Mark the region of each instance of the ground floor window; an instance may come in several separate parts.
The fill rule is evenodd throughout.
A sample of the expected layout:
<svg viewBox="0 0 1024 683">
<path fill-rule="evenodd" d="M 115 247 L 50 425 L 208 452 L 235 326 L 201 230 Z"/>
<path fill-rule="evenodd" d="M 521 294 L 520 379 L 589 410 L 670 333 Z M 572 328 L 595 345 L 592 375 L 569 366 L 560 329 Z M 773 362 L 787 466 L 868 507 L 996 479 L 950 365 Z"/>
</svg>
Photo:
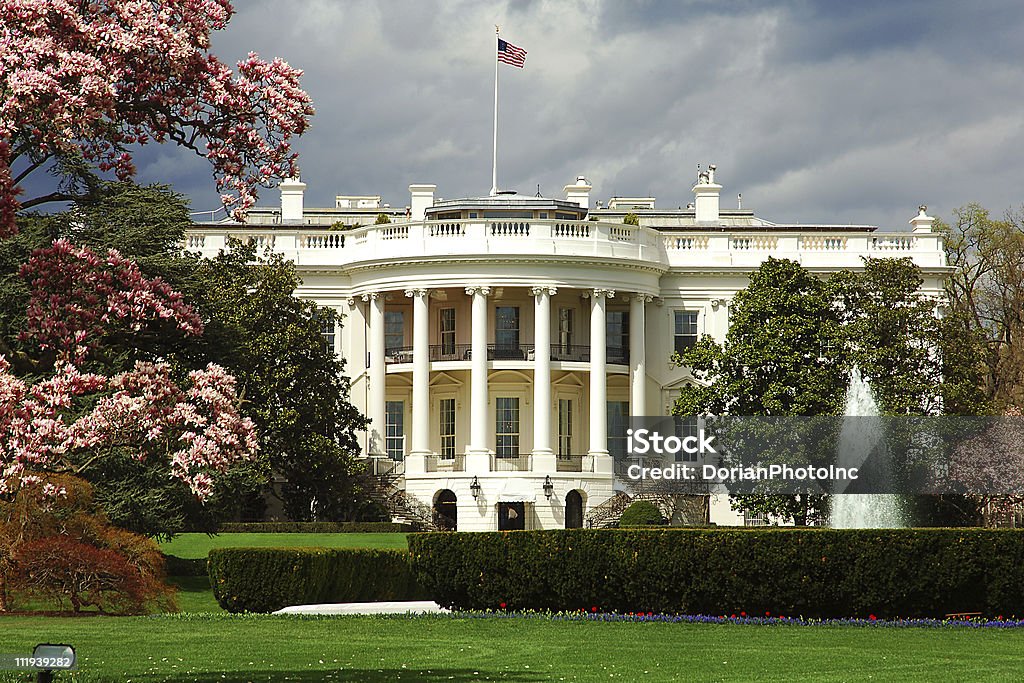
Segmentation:
<svg viewBox="0 0 1024 683">
<path fill-rule="evenodd" d="M 607 401 L 607 447 L 610 455 L 618 459 L 624 459 L 627 454 L 627 431 L 629 424 L 629 401 Z"/>
<path fill-rule="evenodd" d="M 573 454 L 572 447 L 572 412 L 573 408 L 571 399 L 559 399 L 558 404 L 558 455 L 563 456 L 567 456 Z"/>
<path fill-rule="evenodd" d="M 455 398 L 448 398 L 439 400 L 440 428 L 440 454 L 442 458 L 451 459 L 455 458 L 456 444 L 456 433 Z"/>
<path fill-rule="evenodd" d="M 513 397 L 496 397 L 496 411 L 496 455 L 500 458 L 517 458 L 519 454 L 520 420 L 519 398 Z"/>
<path fill-rule="evenodd" d="M 391 459 L 397 461 L 404 460 L 405 450 L 404 425 L 404 401 L 386 401 L 385 438 L 385 448 L 387 456 Z"/>
</svg>

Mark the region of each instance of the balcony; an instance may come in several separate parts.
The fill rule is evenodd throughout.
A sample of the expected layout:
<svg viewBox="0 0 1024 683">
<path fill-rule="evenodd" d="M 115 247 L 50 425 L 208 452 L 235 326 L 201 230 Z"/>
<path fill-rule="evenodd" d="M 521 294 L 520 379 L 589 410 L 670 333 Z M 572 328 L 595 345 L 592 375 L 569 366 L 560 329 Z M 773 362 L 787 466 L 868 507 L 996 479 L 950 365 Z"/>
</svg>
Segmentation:
<svg viewBox="0 0 1024 683">
<path fill-rule="evenodd" d="M 465 455 L 459 454 L 449 458 L 437 455 L 431 455 L 426 458 L 426 472 L 465 472 Z"/>
<path fill-rule="evenodd" d="M 487 344 L 487 357 L 489 361 L 535 361 L 535 344 Z M 429 360 L 433 362 L 472 361 L 472 348 L 470 344 L 431 344 L 429 348 Z M 585 363 L 590 361 L 590 345 L 574 345 L 552 344 L 550 348 L 550 357 L 553 362 L 581 362 Z M 385 364 L 413 363 L 413 347 L 409 346 L 389 348 L 385 355 Z M 625 347 L 614 347 L 608 346 L 606 352 L 606 359 L 608 364 L 629 364 L 629 349 Z"/>
<path fill-rule="evenodd" d="M 353 266 L 385 263 L 393 265 L 407 258 L 415 260 L 466 256 L 496 258 L 525 255 L 575 259 L 587 264 L 628 261 L 648 263 L 661 270 L 676 269 L 755 268 L 767 257 L 792 259 L 809 268 L 860 268 L 863 257 L 909 256 L 923 268 L 946 268 L 941 233 L 901 233 L 874 231 L 868 226 L 823 226 L 777 225 L 761 229 L 712 229 L 659 230 L 594 221 L 515 220 L 462 220 L 450 222 L 425 221 L 366 226 L 341 233 L 314 226 L 248 226 L 241 224 L 198 224 L 188 231 L 184 246 L 213 258 L 224 247 L 228 237 L 253 242 L 261 249 L 279 252 L 300 266 Z"/>
<path fill-rule="evenodd" d="M 556 458 L 556 472 L 581 472 L 590 471 L 591 467 L 589 467 L 591 459 L 588 455 L 558 455 Z"/>
<path fill-rule="evenodd" d="M 491 455 L 490 468 L 492 472 L 510 471 L 527 472 L 531 471 L 531 456 L 528 454 L 521 454 L 521 455 L 510 457 Z"/>
</svg>

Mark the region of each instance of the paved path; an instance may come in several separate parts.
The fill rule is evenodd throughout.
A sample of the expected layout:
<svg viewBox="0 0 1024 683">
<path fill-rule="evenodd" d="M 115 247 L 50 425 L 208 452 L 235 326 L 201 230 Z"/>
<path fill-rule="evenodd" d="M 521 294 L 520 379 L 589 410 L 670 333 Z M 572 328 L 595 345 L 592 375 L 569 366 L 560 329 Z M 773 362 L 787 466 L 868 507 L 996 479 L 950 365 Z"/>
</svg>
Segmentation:
<svg viewBox="0 0 1024 683">
<path fill-rule="evenodd" d="M 376 602 L 321 604 L 290 606 L 274 612 L 274 614 L 309 614 L 332 615 L 359 614 L 403 614 L 414 613 L 418 614 L 435 613 L 449 613 L 448 609 L 443 608 L 433 601 L 395 601 L 393 602 Z"/>
</svg>

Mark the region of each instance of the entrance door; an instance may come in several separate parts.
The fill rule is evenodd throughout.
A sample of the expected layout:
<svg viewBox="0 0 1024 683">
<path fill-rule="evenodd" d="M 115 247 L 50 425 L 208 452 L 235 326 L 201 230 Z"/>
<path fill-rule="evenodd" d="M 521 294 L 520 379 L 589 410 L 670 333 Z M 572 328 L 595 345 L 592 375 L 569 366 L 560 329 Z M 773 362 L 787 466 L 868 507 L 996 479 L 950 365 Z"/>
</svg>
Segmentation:
<svg viewBox="0 0 1024 683">
<path fill-rule="evenodd" d="M 525 530 L 525 502 L 504 502 L 498 504 L 498 530 Z"/>
<path fill-rule="evenodd" d="M 577 490 L 572 490 L 566 495 L 565 502 L 565 528 L 583 528 L 583 503 L 581 494 Z"/>
<path fill-rule="evenodd" d="M 448 489 L 444 489 L 437 494 L 434 506 L 434 511 L 435 519 L 440 530 L 447 531 L 457 531 L 457 499 L 455 493 Z"/>
</svg>

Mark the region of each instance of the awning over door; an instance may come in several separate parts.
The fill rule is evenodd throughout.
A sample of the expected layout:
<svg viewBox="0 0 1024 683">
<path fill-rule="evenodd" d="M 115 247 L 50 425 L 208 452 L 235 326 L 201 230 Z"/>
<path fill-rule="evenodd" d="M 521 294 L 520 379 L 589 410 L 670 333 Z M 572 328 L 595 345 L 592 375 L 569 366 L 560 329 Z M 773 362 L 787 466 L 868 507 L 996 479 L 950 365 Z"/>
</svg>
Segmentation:
<svg viewBox="0 0 1024 683">
<path fill-rule="evenodd" d="M 534 503 L 536 499 L 536 493 L 531 484 L 525 481 L 512 480 L 508 480 L 503 487 L 498 496 L 497 502 L 502 503 L 517 502 Z"/>
</svg>

